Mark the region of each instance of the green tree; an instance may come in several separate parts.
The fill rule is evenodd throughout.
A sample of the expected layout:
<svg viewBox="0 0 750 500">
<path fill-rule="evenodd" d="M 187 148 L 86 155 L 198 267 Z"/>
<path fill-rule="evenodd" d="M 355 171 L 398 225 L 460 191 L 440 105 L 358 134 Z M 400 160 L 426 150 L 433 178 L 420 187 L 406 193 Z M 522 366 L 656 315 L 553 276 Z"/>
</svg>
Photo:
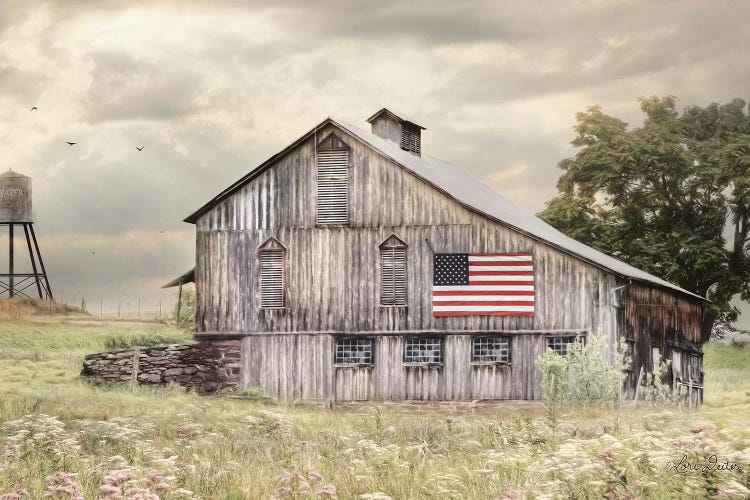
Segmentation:
<svg viewBox="0 0 750 500">
<path fill-rule="evenodd" d="M 564 171 L 558 182 L 558 193 L 539 216 L 569 236 L 711 300 L 702 334 L 703 340 L 707 340 L 714 324 L 727 325 L 737 319 L 738 310 L 729 303 L 738 293 L 744 301 L 750 301 L 750 119 L 745 101 L 737 98 L 726 104 L 711 104 L 704 108 L 693 106 L 678 113 L 674 96 L 641 98 L 639 103 L 646 119 L 641 127 L 631 129 L 621 120 L 603 113 L 598 105 L 577 114 L 576 136 L 572 143 L 578 150 L 574 157 L 562 160 L 558 166 Z"/>
</svg>

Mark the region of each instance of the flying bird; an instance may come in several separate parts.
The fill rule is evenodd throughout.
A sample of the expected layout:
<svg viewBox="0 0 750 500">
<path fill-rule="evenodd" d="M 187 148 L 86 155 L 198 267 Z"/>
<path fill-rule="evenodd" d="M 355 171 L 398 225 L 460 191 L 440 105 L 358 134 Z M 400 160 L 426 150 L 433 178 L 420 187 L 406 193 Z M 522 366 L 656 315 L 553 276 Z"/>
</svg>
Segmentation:
<svg viewBox="0 0 750 500">
<path fill-rule="evenodd" d="M 72 146 L 78 143 L 74 142 L 70 142 L 66 141 L 66 144 L 70 145 L 68 146 Z"/>
<path fill-rule="evenodd" d="M 39 109 L 35 106 L 33 106 L 30 110 L 30 111 L 34 111 Z"/>
<path fill-rule="evenodd" d="M 142 151 L 144 148 L 144 146 L 138 147 L 136 145 L 136 149 L 139 151 Z"/>
</svg>

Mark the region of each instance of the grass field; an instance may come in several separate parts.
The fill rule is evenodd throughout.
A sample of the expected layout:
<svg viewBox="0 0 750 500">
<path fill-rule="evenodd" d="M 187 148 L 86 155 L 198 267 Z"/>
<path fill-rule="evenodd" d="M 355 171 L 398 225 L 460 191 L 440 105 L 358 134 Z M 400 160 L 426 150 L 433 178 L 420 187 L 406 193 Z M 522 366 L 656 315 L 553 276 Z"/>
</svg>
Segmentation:
<svg viewBox="0 0 750 500">
<path fill-rule="evenodd" d="M 708 498 L 748 498 L 750 491 L 750 348 L 706 345 L 706 403 L 701 409 L 638 407 L 569 409 L 554 430 L 540 408 L 501 407 L 478 414 L 437 410 L 415 412 L 386 407 L 364 407 L 333 410 L 218 397 L 202 398 L 175 388 L 89 387 L 77 379 L 84 354 L 112 347 L 187 340 L 180 331 L 162 325 L 45 323 L 18 321 L 0 322 L 0 498 L 41 498 L 48 493 L 55 498 L 443 498 Z M 742 470 L 719 468 L 727 461 L 738 465 Z M 697 466 L 699 471 L 683 471 L 687 463 Z M 679 462 L 685 456 L 682 466 L 669 467 L 667 462 Z"/>
</svg>

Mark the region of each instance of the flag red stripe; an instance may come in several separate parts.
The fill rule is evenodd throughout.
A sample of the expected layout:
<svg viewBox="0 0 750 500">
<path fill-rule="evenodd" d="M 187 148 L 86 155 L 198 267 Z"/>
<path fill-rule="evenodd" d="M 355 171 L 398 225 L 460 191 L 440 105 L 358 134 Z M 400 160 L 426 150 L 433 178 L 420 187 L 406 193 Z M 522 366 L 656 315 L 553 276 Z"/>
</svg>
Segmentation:
<svg viewBox="0 0 750 500">
<path fill-rule="evenodd" d="M 469 274 L 471 276 L 532 276 L 534 271 L 470 271 Z"/>
<path fill-rule="evenodd" d="M 436 301 L 433 305 L 446 306 L 534 306 L 534 301 Z"/>
<path fill-rule="evenodd" d="M 534 312 L 524 312 L 502 311 L 485 311 L 481 312 L 461 311 L 453 311 L 447 312 L 433 311 L 433 316 L 475 316 L 479 315 L 488 316 L 534 316 Z"/>
<path fill-rule="evenodd" d="M 489 281 L 471 280 L 470 278 L 470 285 L 513 285 L 532 286 L 535 284 L 531 281 Z"/>
<path fill-rule="evenodd" d="M 469 266 L 529 266 L 533 265 L 531 261 L 473 261 L 469 262 Z"/>
<path fill-rule="evenodd" d="M 510 252 L 512 253 L 471 253 L 467 255 L 472 256 L 481 256 L 479 257 L 488 256 L 532 256 L 532 254 L 528 252 L 514 252 L 516 253 Z"/>
<path fill-rule="evenodd" d="M 465 295 L 488 296 L 534 296 L 534 291 L 481 291 L 466 289 L 468 290 L 454 291 L 433 291 L 433 296 L 446 296 Z"/>
</svg>

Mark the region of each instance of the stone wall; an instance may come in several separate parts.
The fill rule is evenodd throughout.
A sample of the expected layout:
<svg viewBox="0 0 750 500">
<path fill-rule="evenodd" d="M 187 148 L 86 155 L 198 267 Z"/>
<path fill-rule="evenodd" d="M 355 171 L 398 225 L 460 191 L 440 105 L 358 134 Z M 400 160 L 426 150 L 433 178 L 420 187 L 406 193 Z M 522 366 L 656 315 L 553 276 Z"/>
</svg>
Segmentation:
<svg viewBox="0 0 750 500">
<path fill-rule="evenodd" d="M 135 376 L 138 384 L 151 384 L 155 385 L 173 383 L 192 388 L 200 393 L 211 393 L 217 390 L 240 386 L 240 341 L 236 341 L 203 341 L 145 347 L 136 347 L 126 350 L 108 351 L 87 355 L 84 361 L 81 376 L 97 383 L 133 382 Z"/>
</svg>

